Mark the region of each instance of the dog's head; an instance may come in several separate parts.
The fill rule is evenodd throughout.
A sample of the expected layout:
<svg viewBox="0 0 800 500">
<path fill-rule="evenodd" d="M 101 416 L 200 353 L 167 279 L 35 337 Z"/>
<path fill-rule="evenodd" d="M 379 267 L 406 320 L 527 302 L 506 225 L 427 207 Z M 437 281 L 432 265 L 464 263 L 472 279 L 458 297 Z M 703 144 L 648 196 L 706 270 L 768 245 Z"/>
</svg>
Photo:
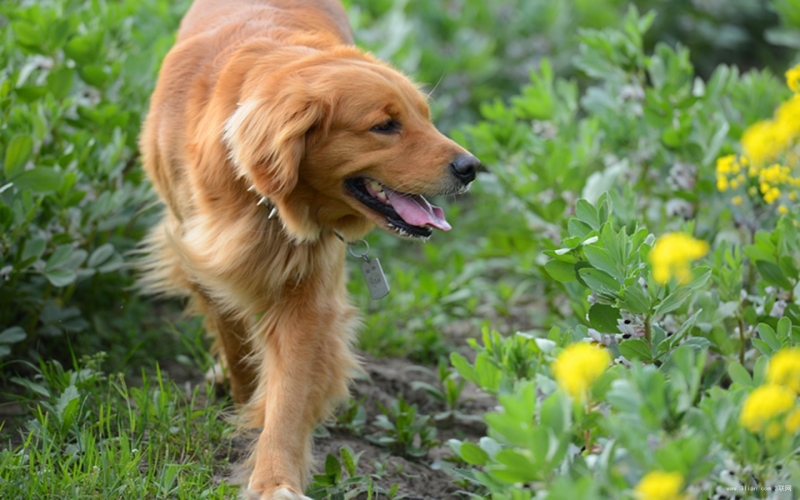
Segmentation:
<svg viewBox="0 0 800 500">
<path fill-rule="evenodd" d="M 475 157 L 436 130 L 431 123 L 425 95 L 405 76 L 386 65 L 352 48 L 341 48 L 332 54 L 312 55 L 281 68 L 245 89 L 241 104 L 226 123 L 225 139 L 239 174 L 276 205 L 288 233 L 298 240 L 314 240 L 327 228 L 339 231 L 348 239 L 361 237 L 375 225 L 406 238 L 427 239 L 434 228 L 450 230 L 443 211 L 426 201 L 425 196 L 458 194 L 467 190 L 480 164 Z"/>
</svg>

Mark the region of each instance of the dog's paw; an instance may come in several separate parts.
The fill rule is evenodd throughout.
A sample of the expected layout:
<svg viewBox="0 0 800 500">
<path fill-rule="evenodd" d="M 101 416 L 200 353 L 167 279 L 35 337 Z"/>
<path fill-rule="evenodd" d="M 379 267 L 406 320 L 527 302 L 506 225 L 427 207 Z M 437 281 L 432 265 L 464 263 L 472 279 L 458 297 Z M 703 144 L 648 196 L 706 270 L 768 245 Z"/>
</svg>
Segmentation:
<svg viewBox="0 0 800 500">
<path fill-rule="evenodd" d="M 260 493 L 248 488 L 242 498 L 249 500 L 312 500 L 311 498 L 296 492 L 294 490 L 287 487 L 282 487 L 272 491 L 271 493 Z"/>
<path fill-rule="evenodd" d="M 280 488 L 272 493 L 271 500 L 312 500 L 311 498 L 301 494 L 296 493 L 287 488 Z"/>
</svg>

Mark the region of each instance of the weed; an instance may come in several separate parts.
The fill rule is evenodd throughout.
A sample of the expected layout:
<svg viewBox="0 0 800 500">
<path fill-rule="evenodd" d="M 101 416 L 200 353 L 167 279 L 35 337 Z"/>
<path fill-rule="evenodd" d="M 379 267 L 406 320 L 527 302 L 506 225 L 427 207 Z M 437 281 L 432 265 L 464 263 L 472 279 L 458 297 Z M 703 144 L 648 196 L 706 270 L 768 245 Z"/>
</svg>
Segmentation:
<svg viewBox="0 0 800 500">
<path fill-rule="evenodd" d="M 377 433 L 366 438 L 373 442 L 388 448 L 392 454 L 408 458 L 419 458 L 425 456 L 430 448 L 436 445 L 436 428 L 431 424 L 429 416 L 419 415 L 417 406 L 408 404 L 401 394 L 388 408 L 380 403 L 376 403 L 383 414 L 377 416 L 373 424 L 381 430 Z"/>
</svg>

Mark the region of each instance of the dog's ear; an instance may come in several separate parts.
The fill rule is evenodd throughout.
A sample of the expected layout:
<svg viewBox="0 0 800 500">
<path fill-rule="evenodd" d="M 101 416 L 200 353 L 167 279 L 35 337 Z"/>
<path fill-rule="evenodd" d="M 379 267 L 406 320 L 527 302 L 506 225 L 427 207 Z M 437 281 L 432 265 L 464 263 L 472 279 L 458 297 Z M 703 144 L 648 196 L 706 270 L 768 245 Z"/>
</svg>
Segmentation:
<svg viewBox="0 0 800 500">
<path fill-rule="evenodd" d="M 240 176 L 247 177 L 261 194 L 271 197 L 280 197 L 289 193 L 296 186 L 299 167 L 307 146 L 306 135 L 313 129 L 327 122 L 328 108 L 322 100 L 312 98 L 300 89 L 294 86 L 294 92 L 283 91 L 271 96 L 252 97 L 241 103 L 225 125 L 224 139 L 230 150 L 230 156 Z"/>
</svg>

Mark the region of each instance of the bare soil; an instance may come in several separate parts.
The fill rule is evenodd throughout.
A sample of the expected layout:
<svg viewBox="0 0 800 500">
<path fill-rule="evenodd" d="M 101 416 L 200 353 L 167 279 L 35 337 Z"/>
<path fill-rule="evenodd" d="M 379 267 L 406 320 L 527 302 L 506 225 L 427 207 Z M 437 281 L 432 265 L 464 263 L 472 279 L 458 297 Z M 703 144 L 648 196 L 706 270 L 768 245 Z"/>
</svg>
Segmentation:
<svg viewBox="0 0 800 500">
<path fill-rule="evenodd" d="M 444 410 L 444 406 L 421 390 L 413 390 L 412 381 L 423 381 L 435 386 L 437 382 L 435 375 L 404 359 L 375 359 L 364 356 L 363 365 L 366 376 L 356 380 L 351 392 L 355 399 L 367 398 L 364 404 L 367 414 L 367 425 L 360 435 L 344 431 L 333 430 L 328 438 L 316 438 L 314 452 L 315 462 L 319 467 L 323 464 L 328 453 L 338 456 L 341 447 L 348 446 L 356 453 L 363 452 L 359 464 L 359 474 L 374 474 L 385 464 L 385 472 L 376 484 L 387 490 L 394 484 L 399 484 L 399 492 L 411 499 L 425 500 L 463 498 L 458 492 L 460 487 L 455 484 L 452 476 L 445 471 L 452 452 L 447 444 L 448 439 L 477 439 L 486 434 L 482 423 L 454 420 L 439 424 L 437 439 L 441 444 L 431 449 L 426 456 L 416 459 L 408 459 L 392 455 L 387 450 L 372 443 L 365 437 L 377 430 L 370 424 L 380 412 L 376 402 L 388 407 L 400 394 L 409 403 L 417 405 L 421 414 L 433 415 Z M 463 392 L 461 412 L 471 415 L 481 415 L 495 406 L 494 399 L 468 385 Z"/>
</svg>

